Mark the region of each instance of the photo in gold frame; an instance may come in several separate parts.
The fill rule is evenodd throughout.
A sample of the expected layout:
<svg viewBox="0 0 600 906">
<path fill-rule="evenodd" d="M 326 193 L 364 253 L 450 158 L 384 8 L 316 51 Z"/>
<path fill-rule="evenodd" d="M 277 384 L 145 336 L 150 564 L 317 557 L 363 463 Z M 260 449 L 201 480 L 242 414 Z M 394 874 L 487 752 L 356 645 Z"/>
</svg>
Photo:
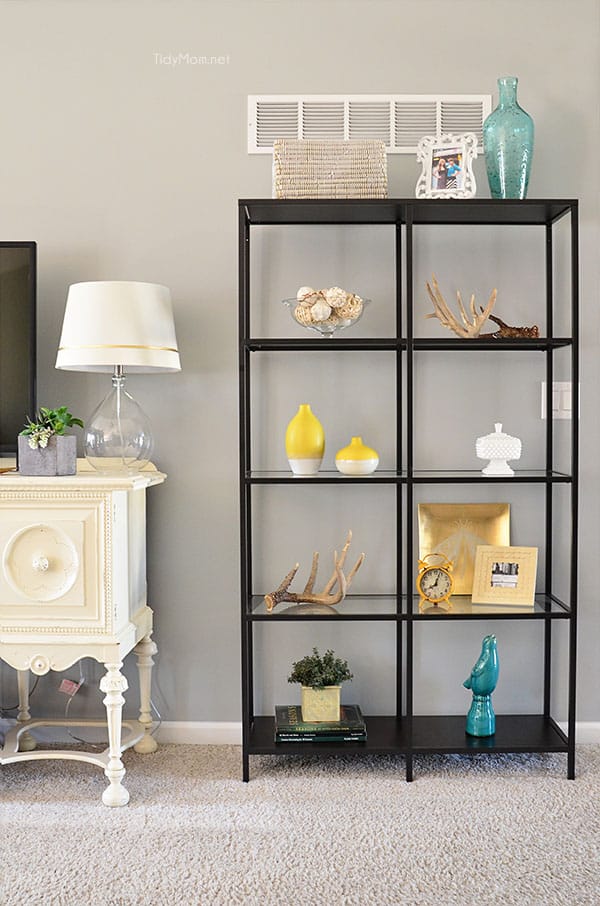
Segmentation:
<svg viewBox="0 0 600 906">
<path fill-rule="evenodd" d="M 533 606 L 535 593 L 538 548 L 532 547 L 519 547 L 482 545 L 477 547 L 472 596 L 472 602 L 482 604 L 527 605 Z"/>
<path fill-rule="evenodd" d="M 472 591 L 476 550 L 480 545 L 510 546 L 510 503 L 420 503 L 418 507 L 419 553 L 420 560 L 432 553 L 444 554 L 453 564 L 454 587 L 453 595 L 470 595 Z"/>
</svg>

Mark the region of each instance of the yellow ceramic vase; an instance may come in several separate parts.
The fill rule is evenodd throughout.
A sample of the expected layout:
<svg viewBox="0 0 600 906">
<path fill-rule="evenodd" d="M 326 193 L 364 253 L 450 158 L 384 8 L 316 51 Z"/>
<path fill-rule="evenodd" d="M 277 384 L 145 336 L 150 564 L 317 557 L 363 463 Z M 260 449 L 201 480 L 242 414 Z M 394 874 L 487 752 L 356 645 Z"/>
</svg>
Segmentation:
<svg viewBox="0 0 600 906">
<path fill-rule="evenodd" d="M 353 436 L 350 444 L 337 452 L 335 461 L 337 469 L 343 474 L 352 475 L 362 475 L 369 474 L 375 471 L 379 462 L 379 457 L 375 450 L 364 445 L 360 436 Z"/>
<path fill-rule="evenodd" d="M 301 404 L 295 416 L 289 423 L 286 430 L 285 441 L 286 452 L 293 474 L 300 476 L 308 476 L 317 474 L 321 464 L 324 452 L 325 442 L 323 427 L 312 411 L 309 404 Z"/>
</svg>

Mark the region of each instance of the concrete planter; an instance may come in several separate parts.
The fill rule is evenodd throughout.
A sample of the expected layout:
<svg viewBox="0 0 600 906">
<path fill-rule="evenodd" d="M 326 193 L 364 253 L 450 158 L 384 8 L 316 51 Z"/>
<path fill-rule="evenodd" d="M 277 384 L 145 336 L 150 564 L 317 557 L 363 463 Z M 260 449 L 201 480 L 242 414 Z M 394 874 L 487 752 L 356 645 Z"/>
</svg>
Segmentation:
<svg viewBox="0 0 600 906">
<path fill-rule="evenodd" d="M 52 476 L 73 475 L 77 472 L 76 459 L 76 437 L 72 435 L 54 435 L 49 439 L 47 447 L 43 449 L 30 449 L 28 442 L 29 438 L 25 435 L 18 435 L 18 470 L 20 474 L 34 476 Z"/>
</svg>

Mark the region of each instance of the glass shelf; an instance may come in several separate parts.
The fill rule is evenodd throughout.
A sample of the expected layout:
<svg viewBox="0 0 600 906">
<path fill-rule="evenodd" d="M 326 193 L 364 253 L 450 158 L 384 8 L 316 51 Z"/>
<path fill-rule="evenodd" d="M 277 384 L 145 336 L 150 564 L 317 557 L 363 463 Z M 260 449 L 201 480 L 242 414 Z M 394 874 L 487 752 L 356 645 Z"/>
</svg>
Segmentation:
<svg viewBox="0 0 600 906">
<path fill-rule="evenodd" d="M 378 470 L 368 475 L 351 476 L 345 475 L 337 471 L 321 471 L 315 476 L 296 476 L 288 470 L 284 471 L 275 470 L 269 471 L 252 471 L 246 477 L 251 484 L 303 484 L 354 483 L 394 484 L 406 480 L 406 473 L 393 470 Z"/>
<path fill-rule="evenodd" d="M 565 472 L 530 469 L 520 469 L 516 467 L 514 476 L 489 476 L 483 475 L 481 470 L 414 470 L 412 478 L 414 483 L 522 483 L 546 483 L 547 481 L 561 483 L 568 483 L 572 481 L 571 475 Z"/>
<path fill-rule="evenodd" d="M 397 595 L 366 594 L 362 595 L 348 595 L 336 606 L 323 605 L 322 611 L 315 613 L 307 613 L 297 609 L 297 605 L 283 603 L 268 613 L 263 595 L 252 595 L 247 610 L 246 618 L 257 621 L 356 620 L 374 621 L 397 620 L 404 621 L 408 619 L 406 595 L 402 595 L 399 609 Z M 412 617 L 416 620 L 430 621 L 441 619 L 530 619 L 567 618 L 571 615 L 568 605 L 555 598 L 542 594 L 536 594 L 534 606 L 505 604 L 473 604 L 470 597 L 454 595 L 451 599 L 452 606 L 449 611 L 446 605 L 427 605 L 423 611 L 419 609 L 420 598 L 416 593 L 412 599 Z"/>
<path fill-rule="evenodd" d="M 367 350 L 382 350 L 393 351 L 406 350 L 409 342 L 406 338 L 385 337 L 381 338 L 350 336 L 346 334 L 342 336 L 320 337 L 316 336 L 296 337 L 252 337 L 242 341 L 242 346 L 251 351 L 293 351 L 344 350 L 348 351 Z M 489 339 L 482 338 L 462 339 L 449 335 L 442 337 L 419 337 L 410 341 L 414 351 L 435 350 L 473 351 L 478 350 L 544 351 L 573 345 L 570 337 L 539 338 Z"/>
<path fill-rule="evenodd" d="M 527 351 L 536 350 L 543 351 L 572 345 L 572 339 L 567 337 L 556 337 L 489 339 L 477 337 L 469 339 L 456 338 L 449 335 L 445 337 L 425 338 L 415 338 L 412 342 L 414 350 L 424 350 L 489 351 L 498 350 Z"/>
<path fill-rule="evenodd" d="M 323 612 L 308 614 L 297 610 L 297 606 L 289 603 L 283 603 L 275 608 L 271 613 L 267 611 L 263 596 L 259 595 L 251 595 L 248 617 L 253 620 L 289 620 L 293 621 L 306 620 L 395 620 L 397 616 L 397 595 L 371 595 L 347 595 L 341 603 L 335 606 L 323 605 Z"/>
<path fill-rule="evenodd" d="M 418 595 L 413 596 L 412 606 L 414 619 L 429 621 L 443 619 L 451 620 L 456 619 L 529 619 L 570 618 L 570 608 L 564 603 L 553 597 L 543 594 L 536 594 L 534 605 L 494 604 L 481 604 L 473 603 L 469 595 L 455 595 L 450 598 L 451 606 L 449 610 L 447 604 L 440 605 L 426 604 L 420 609 L 420 599 Z"/>
<path fill-rule="evenodd" d="M 416 484 L 469 483 L 494 484 L 503 483 L 571 483 L 572 477 L 567 473 L 556 471 L 548 472 L 544 470 L 515 470 L 515 476 L 484 476 L 480 470 L 413 470 L 412 482 Z M 296 484 L 363 483 L 386 484 L 406 483 L 408 479 L 407 471 L 378 469 L 369 475 L 357 476 L 344 475 L 337 471 L 321 471 L 313 476 L 295 476 L 288 470 L 253 470 L 246 474 L 246 480 L 251 484 Z"/>
<path fill-rule="evenodd" d="M 382 350 L 393 351 L 406 348 L 406 340 L 398 339 L 391 337 L 380 338 L 353 336 L 345 335 L 341 336 L 316 336 L 308 335 L 301 337 L 276 337 L 250 338 L 243 341 L 242 345 L 250 351 L 307 351 L 332 350 L 336 349 L 349 351 L 370 350 Z"/>
</svg>

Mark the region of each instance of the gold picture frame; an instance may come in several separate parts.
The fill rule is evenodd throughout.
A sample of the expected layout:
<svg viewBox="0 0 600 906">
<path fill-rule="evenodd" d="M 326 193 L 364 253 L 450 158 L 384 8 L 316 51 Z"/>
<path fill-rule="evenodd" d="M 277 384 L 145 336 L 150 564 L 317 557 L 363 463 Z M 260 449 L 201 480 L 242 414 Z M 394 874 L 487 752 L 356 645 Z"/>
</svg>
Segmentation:
<svg viewBox="0 0 600 906">
<path fill-rule="evenodd" d="M 535 594 L 538 548 L 482 545 L 477 548 L 472 596 L 472 602 L 484 604 L 528 605 L 533 606 Z"/>
<path fill-rule="evenodd" d="M 454 589 L 453 595 L 470 595 L 472 591 L 476 550 L 479 545 L 510 546 L 510 503 L 422 503 L 418 505 L 419 558 L 423 559 L 429 554 L 435 553 L 444 554 L 453 564 Z"/>
</svg>

